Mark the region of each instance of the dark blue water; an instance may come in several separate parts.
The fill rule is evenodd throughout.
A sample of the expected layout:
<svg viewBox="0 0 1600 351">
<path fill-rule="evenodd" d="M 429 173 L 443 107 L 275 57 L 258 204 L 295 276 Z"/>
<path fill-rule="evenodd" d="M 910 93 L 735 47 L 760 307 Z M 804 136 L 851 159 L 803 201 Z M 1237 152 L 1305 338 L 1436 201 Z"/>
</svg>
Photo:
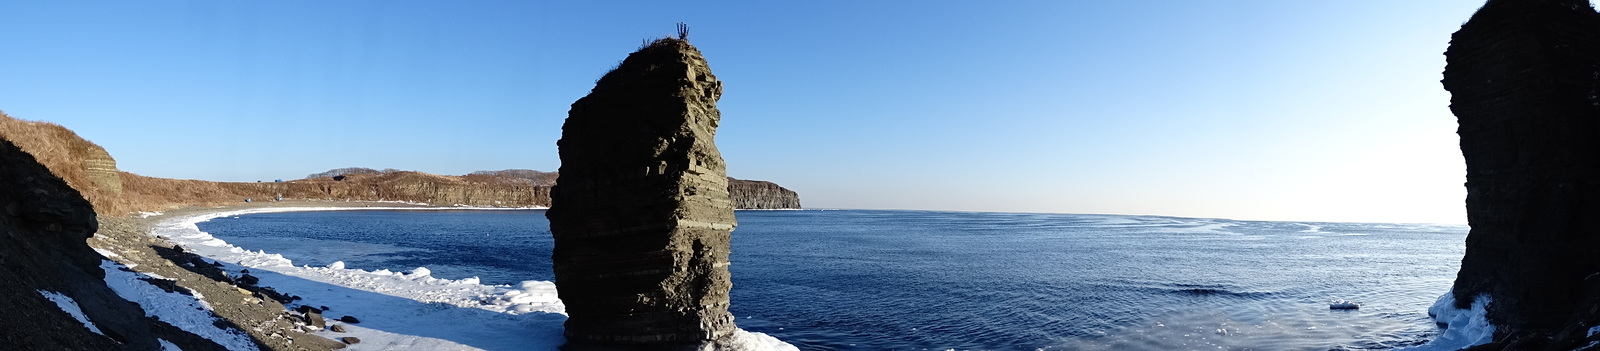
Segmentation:
<svg viewBox="0 0 1600 351">
<path fill-rule="evenodd" d="M 849 210 L 845 211 L 739 211 L 732 252 L 732 311 L 743 329 L 770 334 L 806 350 L 886 349 L 1109 350 L 1255 349 L 1383 349 L 1418 344 L 1437 333 L 1425 309 L 1449 287 L 1463 251 L 1465 226 L 1268 222 L 1140 216 Z M 298 264 L 320 265 L 343 260 L 350 268 L 404 270 L 426 265 L 438 277 L 454 279 L 477 276 L 487 285 L 551 279 L 549 231 L 542 211 L 363 211 L 259 214 L 201 222 L 201 229 L 243 248 L 281 253 Z M 1357 312 L 1328 310 L 1328 299 L 1343 298 L 1365 303 Z"/>
</svg>

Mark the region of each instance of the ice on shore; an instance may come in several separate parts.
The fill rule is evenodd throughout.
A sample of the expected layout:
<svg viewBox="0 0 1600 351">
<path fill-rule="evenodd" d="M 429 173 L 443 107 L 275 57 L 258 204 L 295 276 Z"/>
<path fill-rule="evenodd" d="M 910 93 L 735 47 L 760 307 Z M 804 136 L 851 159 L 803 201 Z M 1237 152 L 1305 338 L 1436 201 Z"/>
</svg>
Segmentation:
<svg viewBox="0 0 1600 351">
<path fill-rule="evenodd" d="M 170 219 L 157 223 L 152 234 L 162 236 L 192 252 L 225 263 L 224 268 L 234 274 L 246 269 L 260 280 L 260 285 L 304 298 L 296 303 L 330 308 L 322 314 L 331 319 L 347 315 L 359 318 L 360 324 L 343 324 L 348 333 L 321 331 L 316 334 L 330 338 L 354 336 L 362 340 L 354 349 L 503 350 L 556 350 L 566 341 L 562 335 L 565 311 L 552 282 L 531 280 L 512 285 L 483 285 L 477 277 L 456 280 L 433 277 L 427 267 L 417 267 L 409 272 L 375 271 L 347 268 L 342 260 L 322 267 L 298 266 L 280 254 L 245 250 L 227 243 L 198 229 L 197 223 L 215 218 L 257 213 L 344 210 L 382 210 L 390 208 L 307 208 L 281 207 L 220 212 Z M 791 345 L 765 334 L 736 330 L 732 347 L 738 350 L 799 350 Z M 416 208 L 391 208 L 398 210 L 427 210 Z"/>
<path fill-rule="evenodd" d="M 167 291 L 141 280 L 141 278 L 162 279 L 159 275 L 132 272 L 120 263 L 108 260 L 103 260 L 100 267 L 105 273 L 105 280 L 108 286 L 120 296 L 127 300 L 139 304 L 147 316 L 152 316 L 176 327 L 218 343 L 230 350 L 258 350 L 251 337 L 237 329 L 220 327 L 215 323 L 219 321 L 210 311 L 212 307 L 204 301 L 204 297 L 192 291 L 190 295 Z"/>
<path fill-rule="evenodd" d="M 1473 346 L 1484 344 L 1492 341 L 1495 327 L 1486 320 L 1486 306 L 1491 302 L 1491 298 L 1486 294 L 1477 296 L 1470 309 L 1459 309 L 1455 307 L 1454 292 L 1447 292 L 1429 309 L 1429 313 L 1436 322 L 1444 326 L 1445 330 L 1437 337 L 1426 344 L 1414 347 L 1395 349 L 1399 351 L 1435 351 L 1458 350 Z"/>
</svg>

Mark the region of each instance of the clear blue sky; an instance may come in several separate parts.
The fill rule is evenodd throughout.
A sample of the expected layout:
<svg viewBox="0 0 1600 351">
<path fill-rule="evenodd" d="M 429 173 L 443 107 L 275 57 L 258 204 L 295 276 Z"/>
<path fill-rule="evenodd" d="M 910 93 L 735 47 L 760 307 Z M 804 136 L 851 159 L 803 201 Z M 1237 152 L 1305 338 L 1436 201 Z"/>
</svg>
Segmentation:
<svg viewBox="0 0 1600 351">
<path fill-rule="evenodd" d="M 725 87 L 718 143 L 733 177 L 769 180 L 798 191 L 807 207 L 1140 214 L 1280 220 L 1464 222 L 1464 169 L 1446 93 L 1438 83 L 1449 36 L 1482 2 L 1406 0 L 1322 1 L 745 1 L 741 2 L 321 1 L 225 2 L 0 0 L 0 109 L 17 118 L 57 122 L 108 148 L 124 170 L 151 176 L 231 181 L 288 179 L 339 167 L 396 168 L 446 174 L 513 168 L 556 170 L 559 166 L 555 143 L 570 103 L 587 93 L 594 81 L 647 39 L 673 34 L 675 22 L 684 22 Z"/>
</svg>

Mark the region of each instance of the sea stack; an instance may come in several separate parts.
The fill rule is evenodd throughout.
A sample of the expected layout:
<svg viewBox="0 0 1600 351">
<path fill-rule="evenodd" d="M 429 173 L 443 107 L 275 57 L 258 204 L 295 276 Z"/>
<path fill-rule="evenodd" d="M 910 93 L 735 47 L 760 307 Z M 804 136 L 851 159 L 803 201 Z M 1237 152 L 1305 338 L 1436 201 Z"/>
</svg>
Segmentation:
<svg viewBox="0 0 1600 351">
<path fill-rule="evenodd" d="M 1514 345 L 1514 340 L 1559 340 L 1578 330 L 1567 330 L 1594 314 L 1593 298 L 1600 295 L 1600 257 L 1600 89 L 1600 17 L 1586 0 L 1490 0 L 1451 38 L 1442 84 L 1452 94 L 1451 109 L 1458 118 L 1460 144 L 1467 168 L 1467 212 L 1471 230 L 1466 242 L 1466 253 L 1452 292 L 1457 308 L 1466 308 L 1481 296 L 1490 297 L 1486 317 L 1496 327 L 1495 344 Z"/>
<path fill-rule="evenodd" d="M 729 337 L 736 328 L 728 309 L 731 285 L 728 268 L 731 232 L 736 225 L 723 161 L 713 141 L 720 117 L 716 104 L 723 89 L 700 52 L 687 41 L 686 30 L 680 26 L 679 37 L 658 39 L 628 56 L 620 65 L 599 79 L 590 94 L 573 103 L 559 141 L 560 177 L 551 191 L 552 204 L 547 213 L 554 238 L 553 265 L 558 292 L 569 313 L 564 329 L 570 345 L 621 345 L 631 349 L 671 349 L 709 345 Z"/>
</svg>

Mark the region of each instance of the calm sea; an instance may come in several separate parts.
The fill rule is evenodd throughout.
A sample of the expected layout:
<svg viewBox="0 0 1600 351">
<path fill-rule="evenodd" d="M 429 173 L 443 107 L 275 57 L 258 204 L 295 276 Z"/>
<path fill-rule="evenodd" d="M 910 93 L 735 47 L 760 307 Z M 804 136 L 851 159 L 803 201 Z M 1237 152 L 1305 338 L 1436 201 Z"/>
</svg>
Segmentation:
<svg viewBox="0 0 1600 351">
<path fill-rule="evenodd" d="M 1010 350 L 1283 350 L 1382 349 L 1419 344 L 1438 333 L 1425 311 L 1450 286 L 1463 252 L 1465 226 L 1243 221 L 1146 216 L 842 210 L 841 211 L 739 211 L 732 252 L 732 311 L 742 329 L 770 334 L 806 350 L 975 349 Z M 511 284 L 525 280 L 551 280 L 551 239 L 543 211 L 344 211 L 259 214 L 213 219 L 199 228 L 242 248 L 280 253 L 299 264 L 322 265 L 343 260 L 349 268 L 402 271 L 424 266 L 440 278 L 480 277 L 485 284 Z M 1337 297 L 1364 303 L 1359 311 L 1329 310 L 1328 301 Z"/>
</svg>

